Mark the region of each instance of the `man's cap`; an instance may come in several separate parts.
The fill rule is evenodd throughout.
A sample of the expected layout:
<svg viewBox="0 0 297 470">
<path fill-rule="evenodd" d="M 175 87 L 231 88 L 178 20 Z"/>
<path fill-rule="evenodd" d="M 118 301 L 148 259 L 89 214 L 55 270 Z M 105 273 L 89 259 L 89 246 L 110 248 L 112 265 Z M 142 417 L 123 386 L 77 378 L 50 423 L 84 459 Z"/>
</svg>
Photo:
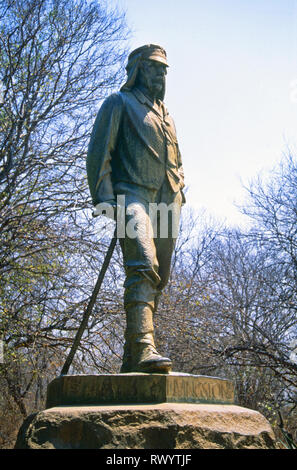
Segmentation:
<svg viewBox="0 0 297 470">
<path fill-rule="evenodd" d="M 168 67 L 167 57 L 166 52 L 161 46 L 153 44 L 149 44 L 140 47 L 132 51 L 128 57 L 128 61 L 127 68 L 130 68 L 133 64 L 135 60 L 153 60 L 162 63 Z"/>
</svg>

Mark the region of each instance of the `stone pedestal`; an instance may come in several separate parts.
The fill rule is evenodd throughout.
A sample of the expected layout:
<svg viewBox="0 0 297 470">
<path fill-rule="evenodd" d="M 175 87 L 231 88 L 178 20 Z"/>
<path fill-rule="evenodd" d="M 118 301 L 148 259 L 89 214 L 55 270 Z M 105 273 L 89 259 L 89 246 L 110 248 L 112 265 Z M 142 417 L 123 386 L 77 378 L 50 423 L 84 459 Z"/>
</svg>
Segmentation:
<svg viewBox="0 0 297 470">
<path fill-rule="evenodd" d="M 188 404 L 184 403 L 163 403 L 151 405 L 72 406 L 54 407 L 27 418 L 19 432 L 16 448 L 37 449 L 267 449 L 274 448 L 274 438 L 269 424 L 260 413 L 233 405 Z"/>
<path fill-rule="evenodd" d="M 260 413 L 234 405 L 234 394 L 232 382 L 218 378 L 175 373 L 167 374 L 135 374 L 62 376 L 57 378 L 48 385 L 47 409 L 28 417 L 24 422 L 19 432 L 15 448 L 58 449 L 238 449 L 275 448 L 274 435 L 268 422 Z"/>
<path fill-rule="evenodd" d="M 62 376 L 55 379 L 48 385 L 46 408 L 62 405 L 84 405 L 123 404 L 176 402 L 183 403 L 213 403 L 229 404 L 234 403 L 234 387 L 232 382 L 225 379 L 172 372 L 168 374 L 157 374 L 133 373 L 110 375 L 84 375 Z"/>
</svg>

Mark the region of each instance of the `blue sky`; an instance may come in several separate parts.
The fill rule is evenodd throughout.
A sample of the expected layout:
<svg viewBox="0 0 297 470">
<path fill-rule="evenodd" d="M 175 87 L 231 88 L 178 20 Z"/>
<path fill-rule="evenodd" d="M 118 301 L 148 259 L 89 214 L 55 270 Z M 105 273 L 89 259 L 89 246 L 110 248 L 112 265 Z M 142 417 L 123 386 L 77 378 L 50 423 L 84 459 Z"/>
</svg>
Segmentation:
<svg viewBox="0 0 297 470">
<path fill-rule="evenodd" d="M 126 10 L 128 23 L 133 31 L 129 42 L 131 50 L 147 43 L 159 44 L 166 49 L 170 68 L 168 72 L 165 102 L 176 124 L 179 142 L 182 154 L 188 191 L 187 196 L 188 205 L 198 210 L 204 208 L 211 214 L 230 224 L 242 224 L 244 219 L 233 204 L 241 202 L 245 194 L 241 183 L 247 183 L 261 171 L 265 173 L 277 163 L 290 145 L 293 150 L 296 146 L 297 88 L 297 0 L 152 0 L 148 1 L 134 0 L 112 0 L 108 2 Z"/>
</svg>

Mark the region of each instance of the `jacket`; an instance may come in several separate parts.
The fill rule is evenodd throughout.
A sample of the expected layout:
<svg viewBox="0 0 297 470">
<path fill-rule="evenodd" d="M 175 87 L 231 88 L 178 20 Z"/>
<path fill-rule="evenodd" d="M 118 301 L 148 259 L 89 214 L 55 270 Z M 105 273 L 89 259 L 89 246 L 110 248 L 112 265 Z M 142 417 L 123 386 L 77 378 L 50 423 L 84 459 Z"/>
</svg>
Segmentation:
<svg viewBox="0 0 297 470">
<path fill-rule="evenodd" d="M 177 192 L 184 187 L 182 163 L 176 135 L 174 122 L 168 113 L 163 102 L 153 103 L 137 89 L 135 88 L 130 91 L 120 91 L 109 96 L 103 103 L 98 113 L 92 132 L 87 155 L 87 174 L 91 194 L 94 205 L 114 199 L 113 186 L 120 182 L 132 183 L 150 189 L 159 190 L 166 176 L 173 191 Z"/>
</svg>

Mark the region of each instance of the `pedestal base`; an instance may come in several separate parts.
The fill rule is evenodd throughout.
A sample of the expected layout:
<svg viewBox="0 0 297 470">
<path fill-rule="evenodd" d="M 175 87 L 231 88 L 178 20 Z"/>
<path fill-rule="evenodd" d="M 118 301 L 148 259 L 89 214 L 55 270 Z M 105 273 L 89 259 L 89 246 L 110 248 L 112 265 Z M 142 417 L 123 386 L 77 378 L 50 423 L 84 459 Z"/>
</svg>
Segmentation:
<svg viewBox="0 0 297 470">
<path fill-rule="evenodd" d="M 274 448 L 274 438 L 270 425 L 260 413 L 234 405 L 234 387 L 231 381 L 214 377 L 196 376 L 181 373 L 157 374 L 130 373 L 132 374 L 63 376 L 55 379 L 49 384 L 47 394 L 47 409 L 31 416 L 25 420 L 19 432 L 16 448 L 73 449 L 169 449 Z"/>
<path fill-rule="evenodd" d="M 31 416 L 24 422 L 20 430 L 15 448 L 38 449 L 271 449 L 275 448 L 274 436 L 267 420 L 258 412 L 233 405 L 185 404 L 176 404 L 163 403 L 152 405 L 77 406 L 54 407 Z"/>
<path fill-rule="evenodd" d="M 182 373 L 158 374 L 129 373 L 125 374 L 79 375 L 62 376 L 55 379 L 49 384 L 47 392 L 47 408 L 62 405 L 85 405 L 153 403 L 175 402 L 180 403 L 213 403 L 229 404 L 234 403 L 234 387 L 232 382 L 228 380 L 214 377 L 198 376 Z"/>
</svg>

